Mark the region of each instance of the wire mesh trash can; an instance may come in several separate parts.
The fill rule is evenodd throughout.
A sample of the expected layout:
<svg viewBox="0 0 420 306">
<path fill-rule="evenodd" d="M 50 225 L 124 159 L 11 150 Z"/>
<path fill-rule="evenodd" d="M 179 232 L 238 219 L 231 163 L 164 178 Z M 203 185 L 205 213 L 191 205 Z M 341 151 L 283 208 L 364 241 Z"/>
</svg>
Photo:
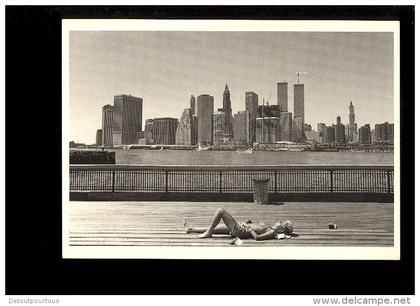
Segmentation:
<svg viewBox="0 0 420 306">
<path fill-rule="evenodd" d="M 253 185 L 254 199 L 254 203 L 261 204 L 269 203 L 268 202 L 268 191 L 269 183 L 270 179 L 253 179 Z"/>
</svg>

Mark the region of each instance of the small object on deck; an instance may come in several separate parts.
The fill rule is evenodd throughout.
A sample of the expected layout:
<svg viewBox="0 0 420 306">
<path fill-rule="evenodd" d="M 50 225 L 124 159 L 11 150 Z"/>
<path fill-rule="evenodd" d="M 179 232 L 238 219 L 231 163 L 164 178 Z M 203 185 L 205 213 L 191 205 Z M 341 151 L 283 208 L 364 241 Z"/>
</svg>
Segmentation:
<svg viewBox="0 0 420 306">
<path fill-rule="evenodd" d="M 329 229 L 337 229 L 337 224 L 329 224 Z"/>
<path fill-rule="evenodd" d="M 236 238 L 230 241 L 229 244 L 231 245 L 235 245 L 239 246 L 239 245 L 243 244 L 243 241 L 238 237 L 236 237 Z"/>
<path fill-rule="evenodd" d="M 276 235 L 276 239 L 280 240 L 281 239 L 286 239 L 286 235 L 283 233 L 278 234 Z"/>
</svg>

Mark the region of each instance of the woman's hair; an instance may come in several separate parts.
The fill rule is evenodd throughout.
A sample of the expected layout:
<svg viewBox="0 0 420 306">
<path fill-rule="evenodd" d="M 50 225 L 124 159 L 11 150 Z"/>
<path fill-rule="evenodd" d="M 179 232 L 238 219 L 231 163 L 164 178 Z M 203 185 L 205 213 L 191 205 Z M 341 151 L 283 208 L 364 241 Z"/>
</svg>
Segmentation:
<svg viewBox="0 0 420 306">
<path fill-rule="evenodd" d="M 293 226 L 291 222 L 292 221 L 286 220 L 284 224 L 286 229 L 287 229 L 287 233 L 290 234 L 293 232 Z"/>
<path fill-rule="evenodd" d="M 287 234 L 291 234 L 293 231 L 293 226 L 291 222 L 291 221 L 288 220 L 284 222 L 280 222 L 278 223 L 282 226 L 276 230 L 276 232 L 281 233 Z"/>
</svg>

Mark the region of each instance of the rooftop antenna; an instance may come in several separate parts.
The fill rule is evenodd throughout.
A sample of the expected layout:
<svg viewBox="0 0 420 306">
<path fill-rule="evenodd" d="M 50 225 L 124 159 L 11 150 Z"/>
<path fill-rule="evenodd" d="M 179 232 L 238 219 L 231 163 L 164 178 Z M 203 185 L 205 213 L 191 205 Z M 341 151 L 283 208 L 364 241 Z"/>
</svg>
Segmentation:
<svg viewBox="0 0 420 306">
<path fill-rule="evenodd" d="M 297 84 L 300 84 L 299 80 L 300 82 L 299 78 L 301 74 L 305 74 L 308 72 L 302 72 L 298 71 L 300 72 L 295 72 L 297 75 Z"/>
</svg>

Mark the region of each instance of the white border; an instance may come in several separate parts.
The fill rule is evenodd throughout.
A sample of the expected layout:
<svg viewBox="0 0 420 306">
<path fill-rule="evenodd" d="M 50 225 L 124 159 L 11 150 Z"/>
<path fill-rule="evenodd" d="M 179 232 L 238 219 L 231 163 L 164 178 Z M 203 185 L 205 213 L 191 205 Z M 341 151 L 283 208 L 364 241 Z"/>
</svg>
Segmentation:
<svg viewBox="0 0 420 306">
<path fill-rule="evenodd" d="M 110 20 L 96 20 L 68 19 L 62 21 L 62 69 L 63 91 L 62 103 L 63 141 L 62 145 L 63 159 L 62 169 L 63 177 L 63 234 L 63 258 L 119 258 L 206 259 L 299 259 L 360 260 L 364 259 L 387 260 L 400 260 L 400 171 L 399 167 L 400 149 L 399 95 L 400 91 L 399 83 L 400 77 L 399 22 L 395 21 L 272 21 L 246 20 Z M 69 202 L 69 161 L 68 157 L 69 125 L 68 113 L 69 109 L 69 31 L 278 31 L 333 32 L 394 32 L 394 131 L 395 135 L 394 166 L 394 247 L 388 247 L 251 247 L 241 248 L 219 247 L 145 247 L 141 246 L 131 247 L 72 247 L 68 246 L 69 218 L 68 206 Z"/>
</svg>

